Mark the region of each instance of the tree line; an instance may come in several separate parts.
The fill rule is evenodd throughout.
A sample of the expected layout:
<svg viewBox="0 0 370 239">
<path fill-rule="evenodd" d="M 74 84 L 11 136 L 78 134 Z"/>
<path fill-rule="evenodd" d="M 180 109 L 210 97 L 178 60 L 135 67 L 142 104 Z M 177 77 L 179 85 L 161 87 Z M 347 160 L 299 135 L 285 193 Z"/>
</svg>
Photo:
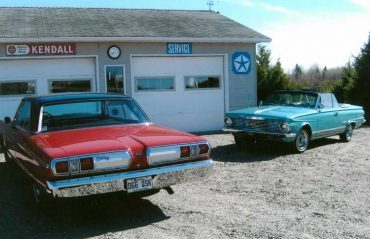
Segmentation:
<svg viewBox="0 0 370 239">
<path fill-rule="evenodd" d="M 358 56 L 353 57 L 344 67 L 329 68 L 325 67 L 321 69 L 317 64 L 313 65 L 306 70 L 297 63 L 291 72 L 285 73 L 279 59 L 273 64 L 271 61 L 271 51 L 264 46 L 258 46 L 256 58 L 257 64 L 257 86 L 258 101 L 262 100 L 276 90 L 287 89 L 303 89 L 314 90 L 320 92 L 331 92 L 335 94 L 339 102 L 343 102 L 360 105 L 364 107 L 366 117 L 370 122 L 370 36 L 368 42 L 364 44 Z"/>
</svg>

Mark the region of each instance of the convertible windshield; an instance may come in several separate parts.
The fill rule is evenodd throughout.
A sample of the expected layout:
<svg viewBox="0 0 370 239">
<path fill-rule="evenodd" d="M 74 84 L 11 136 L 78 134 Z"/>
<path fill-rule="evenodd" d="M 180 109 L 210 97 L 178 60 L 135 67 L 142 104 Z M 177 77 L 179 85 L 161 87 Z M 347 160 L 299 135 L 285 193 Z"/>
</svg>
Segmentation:
<svg viewBox="0 0 370 239">
<path fill-rule="evenodd" d="M 42 118 L 41 131 L 51 131 L 76 128 L 120 124 L 135 124 L 148 122 L 147 118 L 134 101 L 129 99 L 119 100 L 104 100 L 71 102 L 45 105 L 42 112 Z"/>
<path fill-rule="evenodd" d="M 318 96 L 318 95 L 314 93 L 304 92 L 275 92 L 275 93 L 268 97 L 263 103 L 263 105 L 278 105 L 295 106 L 300 107 L 315 108 Z"/>
</svg>

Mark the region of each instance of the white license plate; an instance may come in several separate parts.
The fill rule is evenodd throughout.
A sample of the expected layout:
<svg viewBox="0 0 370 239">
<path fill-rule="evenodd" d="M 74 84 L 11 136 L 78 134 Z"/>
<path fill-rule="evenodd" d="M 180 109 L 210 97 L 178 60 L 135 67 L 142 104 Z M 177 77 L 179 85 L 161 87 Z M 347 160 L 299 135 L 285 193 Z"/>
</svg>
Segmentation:
<svg viewBox="0 0 370 239">
<path fill-rule="evenodd" d="M 153 187 L 153 181 L 151 176 L 147 176 L 149 177 L 144 177 L 129 179 L 126 180 L 127 189 L 128 193 L 140 191 L 152 189 Z"/>
</svg>

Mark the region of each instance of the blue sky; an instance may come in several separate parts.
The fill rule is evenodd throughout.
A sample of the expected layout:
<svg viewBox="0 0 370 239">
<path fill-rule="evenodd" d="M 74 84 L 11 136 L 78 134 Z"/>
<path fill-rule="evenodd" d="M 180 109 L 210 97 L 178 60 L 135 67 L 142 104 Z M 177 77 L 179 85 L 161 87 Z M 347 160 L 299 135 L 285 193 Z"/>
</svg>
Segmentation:
<svg viewBox="0 0 370 239">
<path fill-rule="evenodd" d="M 353 55 L 357 55 L 360 49 L 367 40 L 370 32 L 370 0 L 281 0 L 215 0 L 214 10 L 226 16 L 266 35 L 274 39 L 267 46 L 272 50 L 273 60 L 280 59 L 284 67 L 288 72 L 297 63 L 307 68 L 314 64 L 321 66 L 335 67 L 344 65 Z M 123 8 L 145 8 L 168 9 L 185 9 L 208 10 L 207 0 L 109 0 L 105 1 L 97 0 L 0 0 L 0 6 L 30 6 L 69 7 L 100 7 Z"/>
</svg>

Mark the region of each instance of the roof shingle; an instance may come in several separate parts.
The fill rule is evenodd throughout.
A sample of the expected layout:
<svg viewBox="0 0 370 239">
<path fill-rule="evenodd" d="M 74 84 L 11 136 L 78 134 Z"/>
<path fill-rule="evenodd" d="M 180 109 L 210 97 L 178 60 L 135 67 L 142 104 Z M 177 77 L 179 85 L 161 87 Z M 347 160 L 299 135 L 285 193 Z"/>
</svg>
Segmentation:
<svg viewBox="0 0 370 239">
<path fill-rule="evenodd" d="M 71 38 L 75 37 L 84 38 L 100 38 L 104 37 L 109 38 L 170 38 L 229 39 L 235 39 L 235 41 L 266 42 L 271 40 L 271 39 L 218 13 L 211 11 L 160 10 L 146 9 L 122 9 L 100 8 L 16 8 L 0 7 L 0 39 L 15 38 Z"/>
</svg>

